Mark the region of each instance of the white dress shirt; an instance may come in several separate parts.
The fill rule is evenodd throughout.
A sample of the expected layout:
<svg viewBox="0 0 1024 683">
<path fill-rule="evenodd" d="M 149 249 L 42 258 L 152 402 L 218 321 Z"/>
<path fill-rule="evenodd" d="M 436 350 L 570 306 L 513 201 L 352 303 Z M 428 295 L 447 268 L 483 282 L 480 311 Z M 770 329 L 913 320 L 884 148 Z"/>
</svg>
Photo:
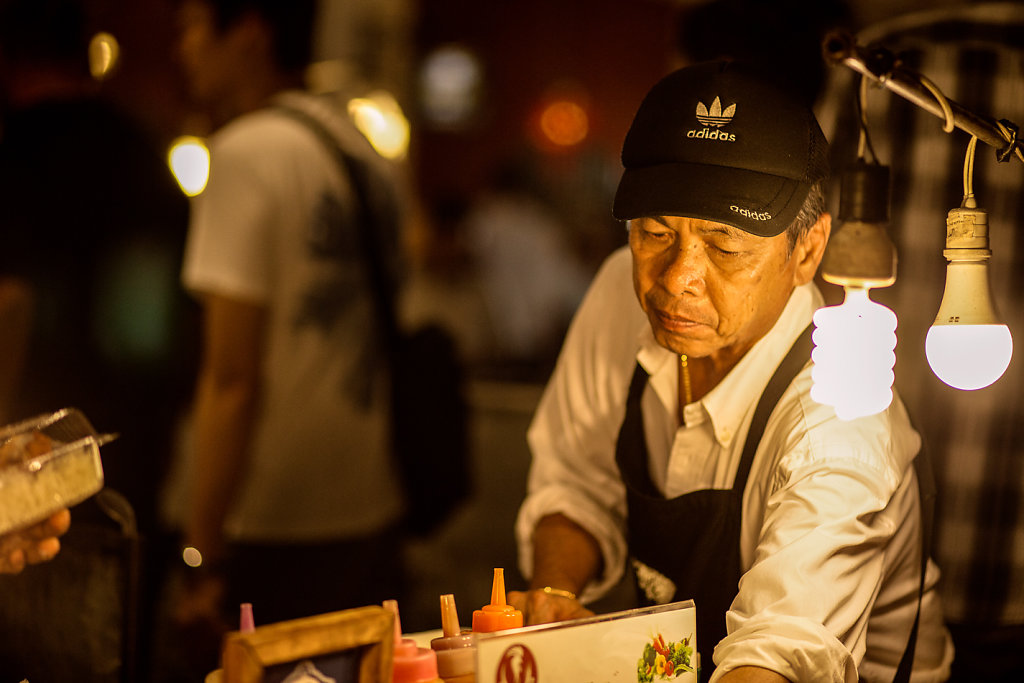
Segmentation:
<svg viewBox="0 0 1024 683">
<path fill-rule="evenodd" d="M 890 681 L 905 647 L 917 606 L 921 542 L 918 492 L 912 462 L 921 445 L 898 396 L 883 414 L 846 422 L 810 398 L 810 362 L 781 398 L 765 427 L 744 494 L 740 549 L 744 574 L 727 618 L 728 635 L 715 647 L 716 679 L 732 668 L 745 665 L 763 666 L 796 681 Z M 653 482 L 668 498 L 705 488 L 731 488 L 756 403 L 774 370 L 824 301 L 813 283 L 796 288 L 776 324 L 707 396 L 683 408 L 684 425 L 678 424 L 678 355 L 658 345 L 632 290 L 630 250 L 622 248 L 604 263 L 574 319 L 527 436 L 533 456 L 526 497 L 516 524 L 521 569 L 528 577 L 533 567 L 532 531 L 543 516 L 560 512 L 587 529 L 601 545 L 605 574 L 583 591 L 585 602 L 600 597 L 622 577 L 628 553 L 625 535 L 626 499 L 615 459 L 615 447 L 632 373 L 638 361 L 651 376 L 641 404 Z M 917 643 L 914 681 L 942 681 L 947 677 L 952 651 L 935 591 L 939 571 L 930 564 Z M 685 530 L 665 530 L 679 535 L 674 542 L 685 552 Z"/>
</svg>

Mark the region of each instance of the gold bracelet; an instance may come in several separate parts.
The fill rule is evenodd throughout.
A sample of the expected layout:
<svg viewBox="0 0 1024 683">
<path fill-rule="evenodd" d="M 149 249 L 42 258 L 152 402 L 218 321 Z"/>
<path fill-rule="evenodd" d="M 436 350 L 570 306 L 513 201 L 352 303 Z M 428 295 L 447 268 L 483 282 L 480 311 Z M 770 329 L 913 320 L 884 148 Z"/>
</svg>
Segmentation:
<svg viewBox="0 0 1024 683">
<path fill-rule="evenodd" d="M 541 589 L 546 595 L 552 595 L 572 600 L 577 600 L 576 594 L 568 590 L 556 588 L 550 586 L 546 586 Z"/>
</svg>

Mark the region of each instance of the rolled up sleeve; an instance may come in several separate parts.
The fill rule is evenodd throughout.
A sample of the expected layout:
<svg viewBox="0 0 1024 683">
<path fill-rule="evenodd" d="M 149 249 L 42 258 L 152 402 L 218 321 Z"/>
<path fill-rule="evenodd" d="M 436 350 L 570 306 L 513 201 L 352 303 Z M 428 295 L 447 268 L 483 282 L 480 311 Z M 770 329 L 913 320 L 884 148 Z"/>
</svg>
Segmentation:
<svg viewBox="0 0 1024 683">
<path fill-rule="evenodd" d="M 718 644 L 713 657 L 719 666 L 711 682 L 729 670 L 746 665 L 765 667 L 791 679 L 857 683 L 857 664 L 864 657 L 869 614 L 884 580 L 889 543 L 907 510 L 905 505 L 894 503 L 892 477 L 855 458 L 839 460 L 831 458 L 824 464 L 787 473 L 788 484 L 769 496 L 754 561 L 740 581 L 738 594 L 726 616 L 728 635 Z M 911 486 L 915 479 L 908 475 L 900 486 Z"/>
</svg>

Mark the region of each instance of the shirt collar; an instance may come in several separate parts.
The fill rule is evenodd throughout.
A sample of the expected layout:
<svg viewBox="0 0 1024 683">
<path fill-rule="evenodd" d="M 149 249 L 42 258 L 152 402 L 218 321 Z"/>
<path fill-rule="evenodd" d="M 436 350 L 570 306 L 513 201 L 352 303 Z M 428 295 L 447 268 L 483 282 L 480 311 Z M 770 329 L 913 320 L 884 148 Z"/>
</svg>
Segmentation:
<svg viewBox="0 0 1024 683">
<path fill-rule="evenodd" d="M 771 377 L 793 343 L 811 321 L 814 312 L 825 303 L 815 283 L 807 283 L 794 290 L 779 318 L 766 335 L 756 342 L 719 384 L 698 402 L 711 421 L 716 439 L 722 447 L 729 447 L 742 426 L 744 419 L 757 402 L 752 399 L 760 396 Z M 657 343 L 648 323 L 641 332 L 637 360 L 650 376 L 650 384 L 667 410 L 678 415 L 678 356 Z"/>
</svg>

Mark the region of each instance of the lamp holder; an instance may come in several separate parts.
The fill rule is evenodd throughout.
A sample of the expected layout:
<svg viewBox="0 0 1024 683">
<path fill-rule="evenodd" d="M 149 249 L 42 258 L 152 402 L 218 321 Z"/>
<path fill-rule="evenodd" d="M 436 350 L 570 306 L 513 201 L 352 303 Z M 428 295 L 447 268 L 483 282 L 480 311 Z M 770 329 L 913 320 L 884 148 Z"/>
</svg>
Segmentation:
<svg viewBox="0 0 1024 683">
<path fill-rule="evenodd" d="M 981 209 L 961 207 L 950 210 L 947 216 L 946 248 L 942 253 L 948 261 L 944 291 L 934 325 L 986 325 L 999 324 L 999 319 L 988 285 L 988 262 L 992 254 L 989 248 L 987 212 Z"/>
<path fill-rule="evenodd" d="M 822 276 L 825 281 L 845 287 L 866 288 L 877 288 L 890 286 L 896 281 L 897 251 L 886 230 L 889 219 L 890 188 L 888 167 L 859 159 L 843 173 L 840 189 L 839 224 L 828 243 L 822 265 Z"/>
<path fill-rule="evenodd" d="M 943 254 L 949 261 L 960 260 L 978 260 L 982 258 L 987 259 L 991 256 L 988 237 L 988 219 L 986 210 L 968 206 L 962 206 L 950 210 L 947 215 L 945 247 Z"/>
</svg>

